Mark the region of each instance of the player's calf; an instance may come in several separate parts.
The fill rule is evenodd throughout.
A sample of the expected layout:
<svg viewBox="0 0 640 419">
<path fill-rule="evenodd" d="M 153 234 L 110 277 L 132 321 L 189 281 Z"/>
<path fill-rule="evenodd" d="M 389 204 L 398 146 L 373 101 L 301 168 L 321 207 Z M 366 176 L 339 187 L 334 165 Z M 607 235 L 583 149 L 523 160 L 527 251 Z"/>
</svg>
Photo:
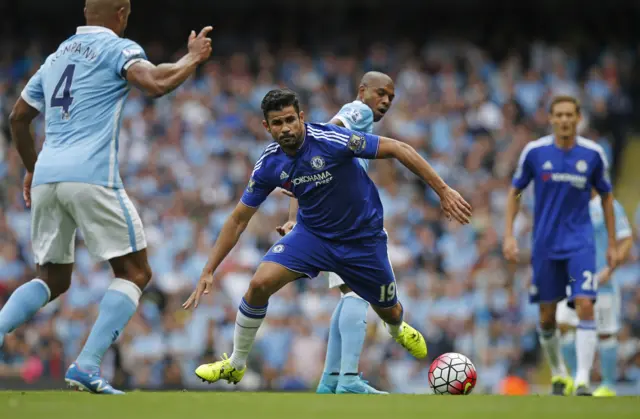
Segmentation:
<svg viewBox="0 0 640 419">
<path fill-rule="evenodd" d="M 589 296 L 577 296 L 574 301 L 579 321 L 576 332 L 576 350 L 577 360 L 576 383 L 576 394 L 585 395 L 590 395 L 588 388 L 589 386 L 591 369 L 594 362 L 595 354 L 597 346 L 597 338 L 596 327 L 594 319 L 594 304 L 593 297 Z"/>
</svg>

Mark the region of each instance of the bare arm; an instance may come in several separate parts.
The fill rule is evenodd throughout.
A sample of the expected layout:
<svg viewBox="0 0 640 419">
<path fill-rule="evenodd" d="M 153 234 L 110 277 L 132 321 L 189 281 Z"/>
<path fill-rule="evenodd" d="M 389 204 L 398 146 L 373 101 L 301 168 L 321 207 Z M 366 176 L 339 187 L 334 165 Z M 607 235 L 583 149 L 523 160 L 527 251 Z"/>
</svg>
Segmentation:
<svg viewBox="0 0 640 419">
<path fill-rule="evenodd" d="M 520 191 L 513 187 L 511 187 L 508 194 L 507 199 L 505 214 L 505 237 L 514 237 L 513 230 L 513 225 L 520 208 L 520 199 L 521 191 Z"/>
<path fill-rule="evenodd" d="M 605 221 L 606 229 L 607 227 L 609 245 L 612 246 L 616 244 L 616 228 L 615 221 L 614 202 L 614 198 L 612 193 L 608 193 L 602 196 L 601 204 L 603 209 Z"/>
<path fill-rule="evenodd" d="M 212 27 L 205 27 L 196 38 L 195 32 L 191 33 L 188 43 L 189 52 L 176 63 L 168 64 L 163 64 L 156 66 L 146 61 L 140 61 L 135 63 L 128 68 L 126 72 L 126 77 L 129 82 L 147 94 L 154 97 L 159 97 L 168 94 L 182 84 L 188 77 L 194 73 L 198 65 L 207 59 L 211 52 L 211 40 L 206 36 L 212 29 Z"/>
<path fill-rule="evenodd" d="M 31 133 L 30 125 L 33 120 L 40 112 L 29 105 L 20 97 L 17 101 L 10 115 L 10 127 L 11 135 L 21 159 L 26 169 L 29 173 L 33 173 L 37 157 L 34 138 Z"/>
<path fill-rule="evenodd" d="M 242 203 L 238 203 L 231 215 L 227 218 L 211 251 L 206 265 L 203 270 L 203 275 L 212 275 L 224 259 L 235 246 L 251 219 L 258 209 L 247 206 Z"/>
<path fill-rule="evenodd" d="M 384 137 L 379 137 L 378 152 L 377 150 L 376 159 L 392 158 L 396 159 L 415 174 L 432 188 L 433 188 L 440 198 L 442 208 L 444 212 L 449 219 L 454 218 L 462 224 L 468 224 L 472 213 L 472 207 L 462 198 L 458 192 L 449 187 L 428 162 L 420 156 L 416 150 L 411 146 L 396 140 Z"/>
</svg>

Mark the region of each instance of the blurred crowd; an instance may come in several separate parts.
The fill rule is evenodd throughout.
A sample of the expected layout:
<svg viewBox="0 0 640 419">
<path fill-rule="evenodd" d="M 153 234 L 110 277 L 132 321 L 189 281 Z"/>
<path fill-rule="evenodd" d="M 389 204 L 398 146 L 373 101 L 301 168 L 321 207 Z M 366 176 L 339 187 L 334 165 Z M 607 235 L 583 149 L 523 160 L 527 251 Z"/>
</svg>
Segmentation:
<svg viewBox="0 0 640 419">
<path fill-rule="evenodd" d="M 435 41 L 424 44 L 373 44 L 362 48 L 362 57 L 307 52 L 296 48 L 271 49 L 259 42 L 251 53 L 211 59 L 195 77 L 169 96 L 152 102 L 133 90 L 124 109 L 119 152 L 120 169 L 126 187 L 145 224 L 153 278 L 132 321 L 105 359 L 104 372 L 116 385 L 132 388 L 201 388 L 192 372 L 199 363 L 209 362 L 232 349 L 234 318 L 239 302 L 263 253 L 279 238 L 274 228 L 287 219 L 288 198 L 276 190 L 261 208 L 237 246 L 216 274 L 216 291 L 191 313 L 180 307 L 197 282 L 212 242 L 242 193 L 256 159 L 271 140 L 261 124 L 260 102 L 266 91 L 285 85 L 299 92 L 308 121 L 328 121 L 342 105 L 355 99 L 359 79 L 365 70 L 387 71 L 396 82 L 396 99 L 390 111 L 373 131 L 410 143 L 474 206 L 473 224 L 463 227 L 443 220 L 437 197 L 406 170 L 390 160 L 372 163 L 371 176 L 380 188 L 390 240 L 389 249 L 407 319 L 427 336 L 431 357 L 450 350 L 469 355 L 479 372 L 478 390 L 497 393 L 505 376 L 519 376 L 533 383 L 542 381 L 536 331 L 537 307 L 528 304 L 527 289 L 529 266 L 508 266 L 501 256 L 505 197 L 518 156 L 526 143 L 548 132 L 547 105 L 552 95 L 567 94 L 581 98 L 584 118 L 579 131 L 603 146 L 617 169 L 632 103 L 624 84 L 635 65 L 634 51 L 604 49 L 589 63 L 567 49 L 541 42 L 497 60 L 480 47 L 461 41 Z M 340 294 L 328 289 L 325 275 L 289 285 L 273 298 L 250 361 L 250 370 L 239 387 L 247 389 L 305 390 L 314 388 L 322 370 L 330 317 Z M 12 377 L 32 383 L 49 378 L 60 381 L 66 367 L 77 355 L 96 315 L 97 305 L 113 277 L 107 264 L 93 261 L 78 236 L 74 282 L 68 293 L 44 308 L 31 323 L 7 338 L 0 354 L 0 378 Z M 0 217 L 0 307 L 18 285 L 34 276 L 30 240 L 30 215 L 22 200 L 22 164 L 10 141 L 5 118 L 0 119 L 0 167 L 2 207 Z M 371 311 L 370 329 L 360 367 L 365 377 L 379 387 L 394 392 L 428 392 L 427 363 L 414 361 L 389 338 Z M 624 294 L 619 380 L 640 384 L 640 268 L 637 248 L 631 261 L 615 272 Z M 22 87 L 44 58 L 35 47 L 18 59 L 0 61 L 0 108 L 6 116 Z M 516 222 L 522 250 L 529 249 L 532 200 L 530 192 Z M 43 141 L 43 118 L 34 123 L 38 145 Z M 628 217 L 640 226 L 640 207 Z"/>
</svg>

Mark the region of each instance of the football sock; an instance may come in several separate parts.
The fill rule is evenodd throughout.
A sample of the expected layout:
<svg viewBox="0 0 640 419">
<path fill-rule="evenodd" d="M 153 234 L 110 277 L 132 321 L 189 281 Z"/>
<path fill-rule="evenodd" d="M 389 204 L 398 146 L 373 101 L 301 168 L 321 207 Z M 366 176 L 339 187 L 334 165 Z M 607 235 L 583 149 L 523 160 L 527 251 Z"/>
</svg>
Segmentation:
<svg viewBox="0 0 640 419">
<path fill-rule="evenodd" d="M 360 356 L 364 345 L 366 333 L 366 318 L 369 305 L 366 301 L 359 297 L 346 295 L 341 299 L 345 301 L 342 306 L 339 321 L 340 334 L 342 341 L 340 371 L 342 375 L 349 374 L 357 374 Z"/>
<path fill-rule="evenodd" d="M 566 377 L 568 375 L 560 349 L 559 340 L 557 330 L 555 328 L 547 330 L 539 329 L 539 341 L 551 370 L 553 376 L 559 376 Z"/>
<path fill-rule="evenodd" d="M 577 368 L 575 335 L 575 331 L 572 330 L 560 337 L 561 343 L 561 347 L 562 355 L 569 373 L 575 376 Z"/>
<path fill-rule="evenodd" d="M 234 343 L 233 352 L 230 358 L 230 362 L 231 366 L 239 370 L 244 369 L 258 330 L 266 315 L 267 305 L 259 307 L 254 307 L 248 304 L 244 298 L 243 298 L 238 311 L 236 319 L 236 325 L 234 331 Z"/>
<path fill-rule="evenodd" d="M 593 320 L 585 321 L 581 319 L 577 327 L 576 336 L 577 370 L 576 377 L 576 384 L 582 384 L 589 385 L 590 379 L 590 373 L 594 360 L 598 340 L 596 330 L 595 323 Z"/>
<path fill-rule="evenodd" d="M 611 337 L 604 340 L 600 340 L 599 345 L 599 349 L 601 368 L 602 380 L 602 384 L 608 387 L 612 387 L 615 385 L 617 377 L 617 351 L 618 343 L 616 337 Z"/>
<path fill-rule="evenodd" d="M 4 335 L 10 333 L 18 327 L 32 318 L 38 310 L 48 303 L 51 293 L 49 288 L 45 282 L 40 279 L 33 279 L 16 289 L 11 295 L 8 301 L 0 311 L 0 340 L 2 340 Z"/>
<path fill-rule="evenodd" d="M 331 318 L 327 348 L 324 369 L 325 377 L 333 373 L 339 373 L 341 361 L 341 353 L 342 339 L 341 339 L 339 322 L 341 310 L 345 300 L 343 297 L 335 308 Z"/>
<path fill-rule="evenodd" d="M 98 371 L 104 355 L 111 345 L 118 337 L 135 313 L 142 292 L 138 286 L 132 282 L 124 279 L 115 279 L 105 294 L 100 304 L 98 317 L 82 350 L 76 361 L 77 365 L 85 371 Z"/>
<path fill-rule="evenodd" d="M 392 337 L 395 339 L 396 338 L 402 333 L 403 327 L 402 328 L 403 322 L 403 312 L 402 310 L 401 316 L 401 320 L 396 324 L 392 324 L 386 323 L 387 327 L 387 329 Z"/>
</svg>

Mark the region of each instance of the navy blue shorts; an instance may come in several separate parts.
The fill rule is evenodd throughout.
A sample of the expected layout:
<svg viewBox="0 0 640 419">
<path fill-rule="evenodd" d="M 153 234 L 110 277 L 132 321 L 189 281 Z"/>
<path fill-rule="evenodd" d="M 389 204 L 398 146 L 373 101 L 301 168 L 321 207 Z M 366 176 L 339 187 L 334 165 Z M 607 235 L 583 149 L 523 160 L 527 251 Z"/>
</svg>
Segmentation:
<svg viewBox="0 0 640 419">
<path fill-rule="evenodd" d="M 292 271 L 314 278 L 324 271 L 336 273 L 353 291 L 374 306 L 383 307 L 392 307 L 397 303 L 396 286 L 395 278 L 387 252 L 387 234 L 382 232 L 380 237 L 360 241 L 344 242 L 332 241 L 320 238 L 304 228 L 301 224 L 297 224 L 292 231 L 282 238 L 267 252 L 262 261 L 277 263 Z"/>
<path fill-rule="evenodd" d="M 533 280 L 530 289 L 530 299 L 531 303 L 550 302 L 556 302 L 567 298 L 571 304 L 576 297 L 587 297 L 595 301 L 597 293 L 597 281 L 595 277 L 595 249 L 586 249 L 581 252 L 564 259 L 551 259 L 532 256 Z"/>
</svg>

